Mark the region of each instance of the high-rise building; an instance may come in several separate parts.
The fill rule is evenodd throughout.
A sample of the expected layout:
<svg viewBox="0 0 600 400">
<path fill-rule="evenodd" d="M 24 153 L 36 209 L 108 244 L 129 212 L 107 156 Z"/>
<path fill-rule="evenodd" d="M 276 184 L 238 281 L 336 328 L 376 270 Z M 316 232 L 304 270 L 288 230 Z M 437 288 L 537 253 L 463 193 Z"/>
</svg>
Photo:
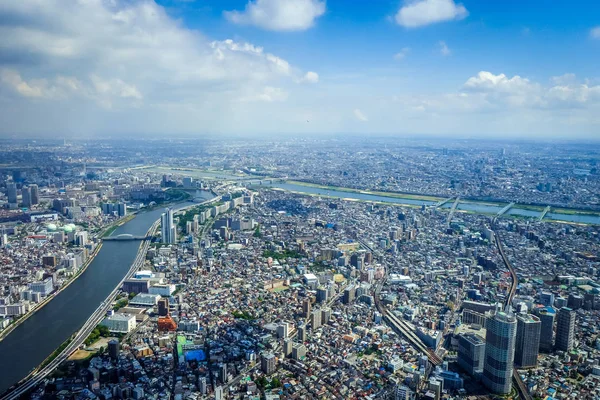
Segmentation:
<svg viewBox="0 0 600 400">
<path fill-rule="evenodd" d="M 117 204 L 117 208 L 118 216 L 121 217 L 125 217 L 127 214 L 126 203 L 122 202 L 124 203 L 119 203 Z"/>
<path fill-rule="evenodd" d="M 494 316 L 488 319 L 486 326 L 486 343 L 484 369 L 482 377 L 482 382 L 491 392 L 501 394 L 508 394 L 511 390 L 517 326 L 517 321 L 514 316 L 501 312 L 497 312 Z"/>
<path fill-rule="evenodd" d="M 29 187 L 31 195 L 31 205 L 34 205 L 39 204 L 39 189 L 37 184 L 30 184 Z"/>
<path fill-rule="evenodd" d="M 485 354 L 485 341 L 483 337 L 471 333 L 459 335 L 458 342 L 458 363 L 469 375 L 477 377 L 483 374 Z"/>
<path fill-rule="evenodd" d="M 22 203 L 24 207 L 30 207 L 32 203 L 31 200 L 31 192 L 29 187 L 23 187 L 21 191 L 22 193 Z"/>
<path fill-rule="evenodd" d="M 541 322 L 539 318 L 535 316 L 527 314 L 519 314 L 517 317 L 517 332 L 515 352 L 515 363 L 522 368 L 533 367 L 537 366 L 537 360 L 539 352 L 541 326 Z"/>
<path fill-rule="evenodd" d="M 298 340 L 302 342 L 305 342 L 307 339 L 307 329 L 305 325 L 303 325 L 298 327 Z"/>
<path fill-rule="evenodd" d="M 305 358 L 306 354 L 306 347 L 303 345 L 305 344 L 297 343 L 292 346 L 292 359 L 301 361 Z"/>
<path fill-rule="evenodd" d="M 202 376 L 204 377 L 199 377 L 198 382 L 198 389 L 201 394 L 204 395 L 207 393 L 207 382 L 206 377 Z"/>
<path fill-rule="evenodd" d="M 173 214 L 173 210 L 167 207 L 165 211 L 161 216 L 161 237 L 162 243 L 169 244 L 173 244 L 177 243 L 177 236 L 176 227 L 174 224 Z"/>
<path fill-rule="evenodd" d="M 310 317 L 310 321 L 311 327 L 313 330 L 318 329 L 321 325 L 321 311 L 320 309 L 316 309 L 311 313 Z"/>
<path fill-rule="evenodd" d="M 7 186 L 7 197 L 8 203 L 12 204 L 16 204 L 17 202 L 17 190 L 16 183 L 8 183 Z"/>
<path fill-rule="evenodd" d="M 227 383 L 228 379 L 227 363 L 223 363 L 219 365 L 218 377 L 222 384 L 223 383 Z"/>
<path fill-rule="evenodd" d="M 321 311 L 321 323 L 324 325 L 328 323 L 331 318 L 331 309 L 329 308 L 322 308 Z"/>
<path fill-rule="evenodd" d="M 293 342 L 291 338 L 285 338 L 283 342 L 283 352 L 285 356 L 285 357 L 289 357 L 292 354 Z"/>
<path fill-rule="evenodd" d="M 321 286 L 317 288 L 317 292 L 316 296 L 317 302 L 323 303 L 327 302 L 328 296 L 328 292 L 326 288 Z"/>
<path fill-rule="evenodd" d="M 575 323 L 576 314 L 575 311 L 568 307 L 564 307 L 559 310 L 557 318 L 556 343 L 555 348 L 558 350 L 567 351 L 571 350 L 573 346 Z"/>
<path fill-rule="evenodd" d="M 548 352 L 552 350 L 554 346 L 553 335 L 553 331 L 556 314 L 554 308 L 550 307 L 545 307 L 537 310 L 536 312 L 539 318 L 541 323 L 540 338 L 540 343 L 539 350 L 541 351 Z"/>
<path fill-rule="evenodd" d="M 311 303 L 310 299 L 306 298 L 308 299 L 304 299 L 302 303 L 302 311 L 304 316 L 308 316 L 310 314 L 311 310 Z"/>
<path fill-rule="evenodd" d="M 273 373 L 275 371 L 276 367 L 276 358 L 274 354 L 270 353 L 269 354 L 263 355 L 261 359 L 261 369 L 265 374 L 269 375 Z"/>
<path fill-rule="evenodd" d="M 108 353 L 110 357 L 114 360 L 118 359 L 119 355 L 120 347 L 119 341 L 115 339 L 108 341 Z"/>
<path fill-rule="evenodd" d="M 158 300 L 158 312 L 159 316 L 168 316 L 169 314 L 169 299 L 165 297 Z"/>
<path fill-rule="evenodd" d="M 555 297 L 553 293 L 549 292 L 541 292 L 540 297 L 540 303 L 546 306 L 553 306 L 554 304 Z"/>
<path fill-rule="evenodd" d="M 355 297 L 355 290 L 354 286 L 348 286 L 344 291 L 342 302 L 345 304 L 349 304 L 353 302 Z"/>
<path fill-rule="evenodd" d="M 571 293 L 568 297 L 567 303 L 567 307 L 572 308 L 570 309 L 576 310 L 582 307 L 584 303 L 584 297 L 580 295 Z"/>
<path fill-rule="evenodd" d="M 289 326 L 287 322 L 283 322 L 277 326 L 277 337 L 280 338 L 288 338 Z"/>
</svg>

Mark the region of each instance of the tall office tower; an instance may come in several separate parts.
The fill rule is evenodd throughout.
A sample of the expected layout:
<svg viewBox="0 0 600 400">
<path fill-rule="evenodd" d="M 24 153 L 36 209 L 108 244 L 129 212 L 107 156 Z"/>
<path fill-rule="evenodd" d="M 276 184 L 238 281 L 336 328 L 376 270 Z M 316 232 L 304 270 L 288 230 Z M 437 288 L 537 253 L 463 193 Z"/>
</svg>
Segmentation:
<svg viewBox="0 0 600 400">
<path fill-rule="evenodd" d="M 556 343 L 556 349 L 558 350 L 567 351 L 571 350 L 573 346 L 575 323 L 576 314 L 575 311 L 568 307 L 564 307 L 559 310 L 557 318 Z"/>
<path fill-rule="evenodd" d="M 198 382 L 198 389 L 201 394 L 204 395 L 207 393 L 207 382 L 206 377 L 199 377 Z"/>
<path fill-rule="evenodd" d="M 517 326 L 517 321 L 514 316 L 501 312 L 497 312 L 494 316 L 488 319 L 487 324 L 486 343 L 484 369 L 482 379 L 483 384 L 493 393 L 504 394 L 508 394 L 511 390 Z"/>
<path fill-rule="evenodd" d="M 39 189 L 37 184 L 30 184 L 29 187 L 31 195 L 30 200 L 31 198 L 31 205 L 34 205 L 39 204 Z"/>
<path fill-rule="evenodd" d="M 568 307 L 574 310 L 578 309 L 582 307 L 584 303 L 584 297 L 580 295 L 571 293 L 573 294 L 569 294 L 567 303 L 567 307 Z"/>
<path fill-rule="evenodd" d="M 127 214 L 126 203 L 122 202 L 124 203 L 119 203 L 117 204 L 117 208 L 118 216 L 121 217 L 125 217 Z"/>
<path fill-rule="evenodd" d="M 305 325 L 303 325 L 298 327 L 298 340 L 301 342 L 305 342 L 307 339 L 307 329 Z"/>
<path fill-rule="evenodd" d="M 223 383 L 227 383 L 228 379 L 227 363 L 223 363 L 219 365 L 218 377 L 221 382 Z"/>
<path fill-rule="evenodd" d="M 31 192 L 29 187 L 23 187 L 21 191 L 22 193 L 22 203 L 24 207 L 30 207 L 32 203 L 31 200 Z"/>
<path fill-rule="evenodd" d="M 515 363 L 519 366 L 524 368 L 536 366 L 539 351 L 541 328 L 541 322 L 539 318 L 535 316 L 526 314 L 519 314 L 517 317 L 517 332 L 515 358 Z"/>
<path fill-rule="evenodd" d="M 291 354 L 292 353 L 293 341 L 291 338 L 285 338 L 283 342 L 283 352 L 285 356 L 285 357 L 289 357 Z"/>
<path fill-rule="evenodd" d="M 345 304 L 349 304 L 353 302 L 355 297 L 355 287 L 353 286 L 348 286 L 344 291 L 342 302 Z"/>
<path fill-rule="evenodd" d="M 15 204 L 17 203 L 17 190 L 16 183 L 8 183 L 7 186 L 7 197 L 8 203 Z"/>
<path fill-rule="evenodd" d="M 110 357 L 114 360 L 118 359 L 120 350 L 120 345 L 118 340 L 114 339 L 108 342 L 108 352 Z"/>
<path fill-rule="evenodd" d="M 161 216 L 161 229 L 162 243 L 173 244 L 177 243 L 177 239 L 176 228 L 174 224 L 173 217 L 173 210 L 167 207 L 165 211 Z"/>
<path fill-rule="evenodd" d="M 169 299 L 165 297 L 158 300 L 158 312 L 159 316 L 168 316 L 169 314 Z"/>
<path fill-rule="evenodd" d="M 310 318 L 310 323 L 313 330 L 318 329 L 321 325 L 321 311 L 320 309 L 316 309 L 311 313 Z"/>
<path fill-rule="evenodd" d="M 304 316 L 306 317 L 310 314 L 311 310 L 311 303 L 310 299 L 304 299 L 302 303 L 302 311 Z"/>
<path fill-rule="evenodd" d="M 539 351 L 548 352 L 552 350 L 554 346 L 553 337 L 553 333 L 554 323 L 556 315 L 556 311 L 551 307 L 545 307 L 537 310 L 536 312 L 541 322 L 540 339 Z"/>
<path fill-rule="evenodd" d="M 270 354 L 263 355 L 261 359 L 261 369 L 265 374 L 269 375 L 271 374 L 275 371 L 276 367 L 276 358 L 274 354 L 270 353 Z"/>
<path fill-rule="evenodd" d="M 555 298 L 553 293 L 549 292 L 541 292 L 539 298 L 540 296 L 540 303 L 546 306 L 553 306 Z"/>
<path fill-rule="evenodd" d="M 288 338 L 289 326 L 287 322 L 283 322 L 277 326 L 277 337 L 280 338 Z"/>
<path fill-rule="evenodd" d="M 317 292 L 316 296 L 317 302 L 322 303 L 327 302 L 328 298 L 328 292 L 326 288 L 321 286 L 317 288 Z"/>
<path fill-rule="evenodd" d="M 483 337 L 470 333 L 468 334 L 463 334 L 459 335 L 458 344 L 458 364 L 470 375 L 476 377 L 481 376 L 484 368 L 485 350 L 485 341 Z"/>
</svg>

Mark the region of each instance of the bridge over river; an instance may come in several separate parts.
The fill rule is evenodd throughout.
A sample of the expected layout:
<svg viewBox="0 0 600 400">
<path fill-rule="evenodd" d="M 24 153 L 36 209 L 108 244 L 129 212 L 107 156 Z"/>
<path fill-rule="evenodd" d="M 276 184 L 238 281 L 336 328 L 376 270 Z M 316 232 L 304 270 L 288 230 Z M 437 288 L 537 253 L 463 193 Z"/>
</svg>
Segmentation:
<svg viewBox="0 0 600 400">
<path fill-rule="evenodd" d="M 120 234 L 115 236 L 111 236 L 101 239 L 104 241 L 140 241 L 149 240 L 153 237 L 151 236 L 135 236 L 131 234 Z"/>
</svg>

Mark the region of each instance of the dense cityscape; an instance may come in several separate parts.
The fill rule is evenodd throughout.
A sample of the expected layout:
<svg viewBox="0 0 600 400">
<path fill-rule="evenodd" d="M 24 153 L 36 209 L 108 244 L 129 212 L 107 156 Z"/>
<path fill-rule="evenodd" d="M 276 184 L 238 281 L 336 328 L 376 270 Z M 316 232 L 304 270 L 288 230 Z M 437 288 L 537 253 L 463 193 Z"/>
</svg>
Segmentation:
<svg viewBox="0 0 600 400">
<path fill-rule="evenodd" d="M 94 140 L 90 141 L 4 140 L 0 148 L 2 193 L 0 197 L 0 349 L 4 354 L 31 345 L 16 365 L 4 356 L 0 398 L 63 399 L 459 399 L 463 398 L 596 399 L 600 397 L 600 178 L 597 168 L 600 150 L 597 144 L 523 142 L 332 138 L 292 140 Z M 58 316 L 63 320 L 49 334 L 46 348 L 26 336 L 48 328 L 39 321 Z M 100 300 L 80 312 L 82 291 Z"/>
</svg>

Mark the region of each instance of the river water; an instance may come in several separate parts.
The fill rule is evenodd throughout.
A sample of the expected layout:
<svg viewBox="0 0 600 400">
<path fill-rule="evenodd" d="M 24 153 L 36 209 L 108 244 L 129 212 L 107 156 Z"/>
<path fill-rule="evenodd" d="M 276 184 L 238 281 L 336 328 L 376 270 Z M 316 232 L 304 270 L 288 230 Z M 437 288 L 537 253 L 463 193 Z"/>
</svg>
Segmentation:
<svg viewBox="0 0 600 400">
<path fill-rule="evenodd" d="M 264 186 L 302 193 L 353 199 L 369 201 L 393 203 L 405 205 L 428 206 L 436 204 L 436 202 L 428 200 L 420 200 L 387 196 L 332 190 L 289 183 L 273 183 L 262 185 Z M 589 214 L 566 214 L 550 212 L 546 214 L 545 219 L 569 222 L 595 224 L 600 224 L 600 216 Z M 484 214 L 495 214 L 502 210 L 505 205 L 501 205 L 473 202 L 459 202 L 457 209 L 460 210 Z M 534 218 L 538 218 L 542 212 L 527 209 L 519 208 L 518 203 L 508 211 L 506 215 Z M 452 207 L 453 202 L 451 201 L 441 207 L 448 209 Z"/>
<path fill-rule="evenodd" d="M 0 342 L 0 394 L 26 376 L 84 324 L 90 316 L 124 277 L 136 257 L 140 245 L 140 241 L 106 241 L 95 258 L 82 275 L 41 309 L 32 315 Z M 128 234 L 136 236 L 143 236 L 154 222 L 159 218 L 164 209 L 160 208 L 152 211 L 139 213 L 135 218 L 116 229 L 111 235 Z M 171 207 L 180 208 L 192 203 L 180 203 Z M 214 197 L 210 192 L 202 192 L 206 199 Z"/>
</svg>

